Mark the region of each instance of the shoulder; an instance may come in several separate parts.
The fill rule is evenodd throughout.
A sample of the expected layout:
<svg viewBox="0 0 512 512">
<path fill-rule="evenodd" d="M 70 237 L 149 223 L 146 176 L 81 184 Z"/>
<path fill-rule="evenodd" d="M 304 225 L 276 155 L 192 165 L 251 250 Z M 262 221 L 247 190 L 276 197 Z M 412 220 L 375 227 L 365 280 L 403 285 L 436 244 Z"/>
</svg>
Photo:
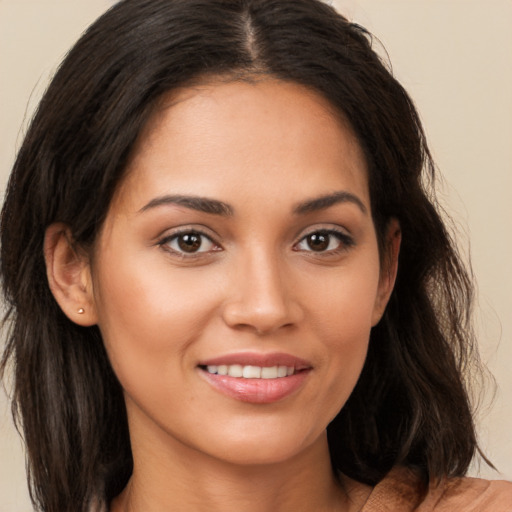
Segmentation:
<svg viewBox="0 0 512 512">
<path fill-rule="evenodd" d="M 361 512 L 512 512 L 512 482 L 500 481 L 492 481 L 468 477 L 444 479 L 432 484 L 426 489 L 417 473 L 407 468 L 395 468 L 380 482 L 375 486 Z"/>
<path fill-rule="evenodd" d="M 463 477 L 448 479 L 429 489 L 428 493 L 419 511 L 450 512 L 512 512 L 512 482 Z"/>
</svg>

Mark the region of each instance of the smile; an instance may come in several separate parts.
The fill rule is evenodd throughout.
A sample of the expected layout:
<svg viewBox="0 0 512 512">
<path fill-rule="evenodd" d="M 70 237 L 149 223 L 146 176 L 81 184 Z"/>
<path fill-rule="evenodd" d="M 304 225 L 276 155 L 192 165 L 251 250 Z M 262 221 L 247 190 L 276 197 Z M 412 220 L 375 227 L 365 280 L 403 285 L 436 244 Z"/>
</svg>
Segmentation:
<svg viewBox="0 0 512 512">
<path fill-rule="evenodd" d="M 209 365 L 205 368 L 208 373 L 213 374 L 248 379 L 272 379 L 281 378 L 293 375 L 296 369 L 292 366 L 283 366 L 285 365 L 265 367 L 249 365 L 244 366 L 237 364 L 231 365 Z"/>
<path fill-rule="evenodd" d="M 255 404 L 268 404 L 280 401 L 294 394 L 304 385 L 313 368 L 309 362 L 291 355 L 279 353 L 267 354 L 243 353 L 236 353 L 201 362 L 198 366 L 201 376 L 218 392 L 232 399 Z"/>
</svg>

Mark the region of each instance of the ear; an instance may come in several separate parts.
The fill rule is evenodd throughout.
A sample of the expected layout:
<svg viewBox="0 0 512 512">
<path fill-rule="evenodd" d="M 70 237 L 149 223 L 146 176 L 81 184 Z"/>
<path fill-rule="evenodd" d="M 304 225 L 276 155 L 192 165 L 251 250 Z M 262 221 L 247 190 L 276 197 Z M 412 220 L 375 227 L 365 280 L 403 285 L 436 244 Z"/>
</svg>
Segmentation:
<svg viewBox="0 0 512 512">
<path fill-rule="evenodd" d="M 91 274 L 89 259 L 84 251 L 80 251 L 74 246 L 70 228 L 62 223 L 54 223 L 48 227 L 45 234 L 44 251 L 48 281 L 52 293 L 62 310 L 71 321 L 82 326 L 90 326 L 97 324 L 97 317 L 94 303 Z"/>
<path fill-rule="evenodd" d="M 393 218 L 388 223 L 385 237 L 384 248 L 384 253 L 381 258 L 381 269 L 377 294 L 373 312 L 372 323 L 374 327 L 380 320 L 383 315 L 388 302 L 394 287 L 398 268 L 398 262 L 401 240 L 401 232 L 400 225 L 397 219 Z"/>
</svg>

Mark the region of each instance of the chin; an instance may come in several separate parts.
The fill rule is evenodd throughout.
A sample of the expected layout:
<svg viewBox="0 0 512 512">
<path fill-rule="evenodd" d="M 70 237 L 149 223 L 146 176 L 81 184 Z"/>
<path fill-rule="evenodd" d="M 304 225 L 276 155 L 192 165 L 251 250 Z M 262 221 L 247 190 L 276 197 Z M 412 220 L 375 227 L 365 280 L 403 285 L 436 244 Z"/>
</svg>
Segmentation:
<svg viewBox="0 0 512 512">
<path fill-rule="evenodd" d="M 210 452 L 212 456 L 232 464 L 243 466 L 266 465 L 280 464 L 298 457 L 307 452 L 309 448 L 319 442 L 323 442 L 327 445 L 327 439 L 324 431 L 314 435 L 310 432 L 298 432 L 291 428 L 284 429 L 277 428 L 273 429 L 260 429 L 251 435 L 246 431 L 244 436 L 240 432 L 234 433 L 230 432 L 228 437 L 214 444 L 216 450 Z"/>
</svg>

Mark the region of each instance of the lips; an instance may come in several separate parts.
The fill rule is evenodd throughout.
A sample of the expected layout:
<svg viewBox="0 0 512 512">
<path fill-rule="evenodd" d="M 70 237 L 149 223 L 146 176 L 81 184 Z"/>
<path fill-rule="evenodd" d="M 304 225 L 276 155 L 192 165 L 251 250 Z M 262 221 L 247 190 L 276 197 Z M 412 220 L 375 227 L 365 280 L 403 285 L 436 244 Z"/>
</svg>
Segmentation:
<svg viewBox="0 0 512 512">
<path fill-rule="evenodd" d="M 240 401 L 260 404 L 271 403 L 282 400 L 296 392 L 300 388 L 313 367 L 305 360 L 283 353 L 266 354 L 240 353 L 227 355 L 201 362 L 197 367 L 201 370 L 201 374 L 214 389 L 227 396 Z"/>
</svg>

